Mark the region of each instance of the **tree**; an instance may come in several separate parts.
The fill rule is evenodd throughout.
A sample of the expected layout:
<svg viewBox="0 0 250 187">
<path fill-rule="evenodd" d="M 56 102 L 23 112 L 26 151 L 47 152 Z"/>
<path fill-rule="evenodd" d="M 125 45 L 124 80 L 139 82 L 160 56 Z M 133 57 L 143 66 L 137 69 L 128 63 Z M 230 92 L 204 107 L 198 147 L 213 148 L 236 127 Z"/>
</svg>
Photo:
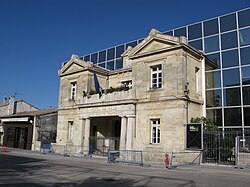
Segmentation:
<svg viewBox="0 0 250 187">
<path fill-rule="evenodd" d="M 204 123 L 205 127 L 204 125 L 205 130 L 211 131 L 215 131 L 217 130 L 217 126 L 212 120 L 205 117 L 194 117 L 196 118 L 191 118 L 190 122 L 193 123 Z"/>
</svg>

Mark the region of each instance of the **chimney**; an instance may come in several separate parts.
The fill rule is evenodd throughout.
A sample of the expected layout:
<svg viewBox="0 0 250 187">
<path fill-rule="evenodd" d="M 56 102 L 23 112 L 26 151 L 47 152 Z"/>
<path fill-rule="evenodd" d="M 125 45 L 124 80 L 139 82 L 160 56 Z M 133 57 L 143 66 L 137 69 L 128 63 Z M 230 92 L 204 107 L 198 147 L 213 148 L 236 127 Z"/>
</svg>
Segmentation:
<svg viewBox="0 0 250 187">
<path fill-rule="evenodd" d="M 8 113 L 8 115 L 14 114 L 15 112 L 15 96 L 10 96 L 9 99 Z"/>
</svg>

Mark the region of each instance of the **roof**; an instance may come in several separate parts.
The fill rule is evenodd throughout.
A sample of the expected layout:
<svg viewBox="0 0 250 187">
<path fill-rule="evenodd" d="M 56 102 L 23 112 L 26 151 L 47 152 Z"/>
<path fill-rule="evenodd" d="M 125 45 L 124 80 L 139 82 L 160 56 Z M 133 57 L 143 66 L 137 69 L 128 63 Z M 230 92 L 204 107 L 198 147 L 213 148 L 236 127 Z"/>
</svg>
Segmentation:
<svg viewBox="0 0 250 187">
<path fill-rule="evenodd" d="M 32 111 L 22 112 L 10 115 L 3 116 L 0 118 L 7 118 L 22 117 L 31 117 L 44 115 L 49 114 L 57 113 L 58 111 L 58 109 L 47 109 L 49 110 L 44 110 Z"/>
</svg>

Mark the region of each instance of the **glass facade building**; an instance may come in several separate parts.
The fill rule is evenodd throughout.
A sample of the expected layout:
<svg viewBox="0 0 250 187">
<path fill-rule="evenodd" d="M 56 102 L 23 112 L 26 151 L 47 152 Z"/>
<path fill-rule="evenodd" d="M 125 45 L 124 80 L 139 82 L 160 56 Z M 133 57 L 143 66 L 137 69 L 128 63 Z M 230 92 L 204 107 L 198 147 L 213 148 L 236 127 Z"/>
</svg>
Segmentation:
<svg viewBox="0 0 250 187">
<path fill-rule="evenodd" d="M 210 85 L 208 80 L 206 84 L 207 114 L 207 118 L 213 119 L 218 126 L 226 130 L 234 129 L 243 130 L 246 128 L 250 128 L 250 8 L 241 10 L 217 17 L 164 32 L 164 34 L 175 36 L 183 36 L 187 37 L 189 44 L 195 48 L 203 51 L 206 55 L 217 63 L 217 69 L 211 70 L 206 69 L 206 76 L 213 76 L 215 83 Z M 122 44 L 90 54 L 79 57 L 86 61 L 90 61 L 97 65 L 110 70 L 121 69 L 123 66 L 121 54 L 126 50 L 128 46 L 135 47 L 142 39 L 137 40 Z"/>
</svg>

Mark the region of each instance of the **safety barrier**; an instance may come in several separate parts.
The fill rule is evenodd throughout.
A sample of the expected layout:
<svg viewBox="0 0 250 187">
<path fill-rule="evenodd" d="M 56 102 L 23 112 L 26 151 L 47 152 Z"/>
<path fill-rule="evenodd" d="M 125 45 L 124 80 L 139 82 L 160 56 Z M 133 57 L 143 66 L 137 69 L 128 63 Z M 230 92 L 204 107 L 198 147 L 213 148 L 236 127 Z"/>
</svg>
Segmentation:
<svg viewBox="0 0 250 187">
<path fill-rule="evenodd" d="M 169 164 L 169 168 L 172 168 L 180 166 L 185 166 L 189 165 L 200 164 L 201 162 L 201 151 L 185 151 L 181 152 L 172 152 L 170 157 Z"/>
<path fill-rule="evenodd" d="M 108 149 L 108 162 L 110 163 L 114 163 L 119 162 L 133 164 L 138 164 L 142 166 L 143 166 L 143 163 L 142 150 L 112 150 Z"/>
</svg>

